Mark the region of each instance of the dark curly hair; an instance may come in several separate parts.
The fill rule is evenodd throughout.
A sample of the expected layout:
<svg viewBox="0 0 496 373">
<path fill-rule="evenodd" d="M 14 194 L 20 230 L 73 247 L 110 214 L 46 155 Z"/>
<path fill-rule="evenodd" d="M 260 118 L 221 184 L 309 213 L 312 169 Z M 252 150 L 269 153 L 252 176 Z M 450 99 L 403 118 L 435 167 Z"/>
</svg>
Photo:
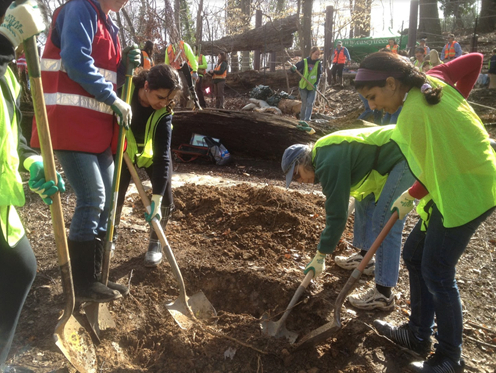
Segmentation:
<svg viewBox="0 0 496 373">
<path fill-rule="evenodd" d="M 145 81 L 148 81 L 148 85 L 150 90 L 166 89 L 174 90 L 178 90 L 182 89 L 182 84 L 177 71 L 168 65 L 163 64 L 159 64 L 154 66 L 149 70 L 140 69 L 137 75 L 133 77 L 133 83 L 136 89 L 144 88 Z"/>
<path fill-rule="evenodd" d="M 360 64 L 360 68 L 384 72 L 395 72 L 395 78 L 402 84 L 408 87 L 415 87 L 420 89 L 424 84 L 428 82 L 425 74 L 417 70 L 411 63 L 400 57 L 392 53 L 382 52 L 376 52 L 366 57 Z M 436 105 L 441 101 L 442 93 L 442 87 L 434 87 L 424 91 L 424 93 L 427 103 L 431 105 Z M 355 88 L 358 90 L 362 88 L 384 87 L 386 84 L 386 79 L 375 81 L 355 81 Z"/>
</svg>

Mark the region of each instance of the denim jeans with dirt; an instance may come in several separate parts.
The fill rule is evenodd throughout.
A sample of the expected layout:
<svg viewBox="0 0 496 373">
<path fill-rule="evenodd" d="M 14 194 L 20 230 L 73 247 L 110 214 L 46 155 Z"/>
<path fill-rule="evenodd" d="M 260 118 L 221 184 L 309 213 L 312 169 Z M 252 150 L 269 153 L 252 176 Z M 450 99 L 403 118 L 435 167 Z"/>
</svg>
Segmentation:
<svg viewBox="0 0 496 373">
<path fill-rule="evenodd" d="M 300 87 L 299 91 L 301 99 L 302 104 L 300 114 L 300 120 L 307 121 L 311 120 L 311 116 L 316 95 L 316 90 L 312 90 L 302 89 Z"/>
</svg>

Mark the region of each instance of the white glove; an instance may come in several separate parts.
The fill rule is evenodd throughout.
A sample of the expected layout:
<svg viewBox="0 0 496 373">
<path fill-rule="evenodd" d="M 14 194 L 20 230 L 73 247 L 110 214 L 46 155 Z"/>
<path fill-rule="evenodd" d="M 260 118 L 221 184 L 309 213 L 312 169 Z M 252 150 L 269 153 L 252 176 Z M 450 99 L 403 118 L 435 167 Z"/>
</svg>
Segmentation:
<svg viewBox="0 0 496 373">
<path fill-rule="evenodd" d="M 161 208 L 162 200 L 163 196 L 155 194 L 152 195 L 152 200 L 150 206 L 151 213 L 145 212 L 145 218 L 148 223 L 152 223 L 151 222 L 155 216 L 160 222 L 161 218 Z"/>
<path fill-rule="evenodd" d="M 4 20 L 0 27 L 0 33 L 4 34 L 11 42 L 15 48 L 27 39 L 42 32 L 46 29 L 41 12 L 40 11 L 36 2 L 37 1 L 29 0 L 18 6 L 13 2 L 6 12 Z"/>
<path fill-rule="evenodd" d="M 391 207 L 391 213 L 394 213 L 394 211 L 398 211 L 398 219 L 401 220 L 412 210 L 414 206 L 414 202 L 415 198 L 410 195 L 408 190 L 404 192 L 396 199 Z"/>
<path fill-rule="evenodd" d="M 131 124 L 132 117 L 132 113 L 131 106 L 119 98 L 117 98 L 114 102 L 111 106 L 111 107 L 115 114 L 119 116 L 120 120 L 118 121 L 120 126 L 122 126 L 126 129 L 130 129 L 129 128 Z"/>
<path fill-rule="evenodd" d="M 311 270 L 315 271 L 314 272 L 314 278 L 318 277 L 325 269 L 325 261 L 327 254 L 322 253 L 318 250 L 317 253 L 310 263 L 305 267 L 304 274 L 306 274 Z"/>
</svg>

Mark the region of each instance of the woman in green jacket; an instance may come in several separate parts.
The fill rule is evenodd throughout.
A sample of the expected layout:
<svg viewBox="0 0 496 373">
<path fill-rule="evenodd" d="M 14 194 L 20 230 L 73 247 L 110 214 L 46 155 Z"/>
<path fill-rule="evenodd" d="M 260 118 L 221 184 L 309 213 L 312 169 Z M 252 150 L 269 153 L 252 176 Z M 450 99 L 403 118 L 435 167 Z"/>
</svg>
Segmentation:
<svg viewBox="0 0 496 373">
<path fill-rule="evenodd" d="M 170 148 L 172 131 L 172 102 L 174 95 L 183 88 L 177 71 L 168 65 L 161 64 L 153 67 L 149 70 L 143 70 L 133 78 L 131 105 L 133 116 L 130 129 L 127 133 L 127 152 L 134 164 L 145 169 L 152 183 L 153 194 L 151 203 L 152 213 L 144 215 L 149 223 L 157 215 L 165 231 L 170 214 L 174 207 L 171 185 L 172 165 Z M 156 267 L 162 260 L 162 247 L 155 232 L 152 228 L 147 252 L 145 253 L 144 265 L 148 267 Z M 127 165 L 123 164 L 121 174 L 118 197 L 116 222 L 119 222 L 126 192 L 131 178 Z"/>
</svg>

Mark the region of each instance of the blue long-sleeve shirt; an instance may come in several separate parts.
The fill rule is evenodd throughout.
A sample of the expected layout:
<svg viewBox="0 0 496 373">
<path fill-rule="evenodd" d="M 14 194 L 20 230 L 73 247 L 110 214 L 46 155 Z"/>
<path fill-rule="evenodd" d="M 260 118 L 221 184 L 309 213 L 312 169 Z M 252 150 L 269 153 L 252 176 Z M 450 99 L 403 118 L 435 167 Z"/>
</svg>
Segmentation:
<svg viewBox="0 0 496 373">
<path fill-rule="evenodd" d="M 98 14 L 87 0 L 72 0 L 63 6 L 56 20 L 55 28 L 52 34 L 52 42 L 61 49 L 61 56 L 64 67 L 69 77 L 80 85 L 97 100 L 111 106 L 117 98 L 111 82 L 106 81 L 94 64 L 94 60 L 91 55 L 92 51 L 92 44 L 97 30 Z M 119 28 L 104 14 L 98 1 L 89 0 L 95 4 L 104 20 L 106 18 L 106 26 L 116 46 Z M 125 64 L 122 60 L 118 70 L 118 86 L 123 84 L 125 77 Z"/>
<path fill-rule="evenodd" d="M 460 45 L 458 42 L 454 42 L 455 56 L 454 58 L 460 57 L 462 54 L 462 50 Z M 444 60 L 445 58 L 445 53 L 447 44 L 443 47 L 441 55 L 441 60 Z"/>
</svg>

